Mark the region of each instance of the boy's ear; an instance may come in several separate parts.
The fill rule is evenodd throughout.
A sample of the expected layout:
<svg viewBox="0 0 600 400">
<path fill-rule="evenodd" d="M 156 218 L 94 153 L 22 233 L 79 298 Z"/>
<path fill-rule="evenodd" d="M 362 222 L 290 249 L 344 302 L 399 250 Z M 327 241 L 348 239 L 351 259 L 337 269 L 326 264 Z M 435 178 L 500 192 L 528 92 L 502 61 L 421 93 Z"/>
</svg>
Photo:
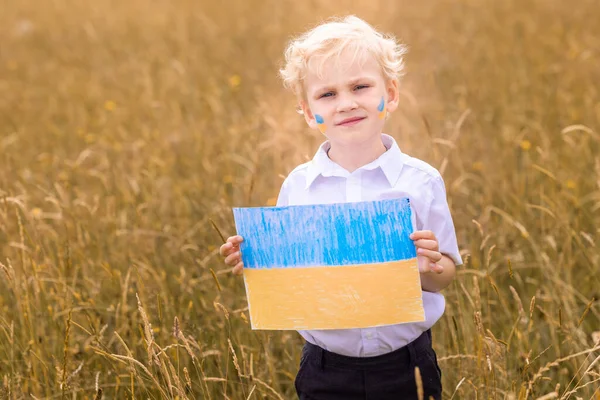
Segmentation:
<svg viewBox="0 0 600 400">
<path fill-rule="evenodd" d="M 387 112 L 391 112 L 395 111 L 398 107 L 399 103 L 399 81 L 396 79 L 392 79 L 388 81 L 386 90 L 388 99 L 387 101 L 386 108 Z"/>
<path fill-rule="evenodd" d="M 300 101 L 299 99 L 299 105 L 301 109 L 306 121 L 309 126 L 310 127 L 314 129 L 317 128 L 317 124 L 313 113 L 305 100 L 301 99 Z"/>
</svg>

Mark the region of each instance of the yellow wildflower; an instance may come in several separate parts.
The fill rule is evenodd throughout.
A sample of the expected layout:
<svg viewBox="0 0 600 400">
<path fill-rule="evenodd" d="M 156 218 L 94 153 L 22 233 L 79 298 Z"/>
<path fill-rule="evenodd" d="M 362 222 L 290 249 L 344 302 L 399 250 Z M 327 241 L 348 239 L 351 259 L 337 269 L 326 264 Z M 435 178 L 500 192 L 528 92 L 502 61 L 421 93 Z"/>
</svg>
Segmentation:
<svg viewBox="0 0 600 400">
<path fill-rule="evenodd" d="M 576 182 L 574 180 L 568 179 L 566 182 L 566 187 L 569 189 L 575 189 L 577 186 Z"/>
<path fill-rule="evenodd" d="M 111 100 L 107 100 L 104 104 L 104 108 L 108 111 L 112 111 L 116 108 L 116 104 L 115 102 Z"/>
<path fill-rule="evenodd" d="M 478 171 L 482 171 L 483 169 L 483 163 L 481 161 L 477 161 L 472 164 L 472 166 L 473 170 Z"/>
<path fill-rule="evenodd" d="M 37 207 L 31 210 L 31 214 L 34 218 L 38 219 L 40 218 L 42 214 L 42 210 L 39 208 Z"/>
<path fill-rule="evenodd" d="M 229 81 L 229 86 L 233 89 L 235 89 L 240 86 L 241 82 L 241 78 L 238 74 L 231 76 L 228 81 Z"/>
<path fill-rule="evenodd" d="M 528 140 L 523 140 L 520 145 L 521 149 L 525 151 L 529 151 L 531 147 L 531 142 Z"/>
</svg>

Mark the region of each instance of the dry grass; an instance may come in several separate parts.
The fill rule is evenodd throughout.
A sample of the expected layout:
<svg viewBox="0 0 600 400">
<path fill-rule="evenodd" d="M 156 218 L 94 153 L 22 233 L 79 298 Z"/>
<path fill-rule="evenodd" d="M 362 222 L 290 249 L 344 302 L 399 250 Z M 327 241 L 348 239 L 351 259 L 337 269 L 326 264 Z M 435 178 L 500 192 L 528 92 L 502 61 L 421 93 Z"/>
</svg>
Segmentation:
<svg viewBox="0 0 600 400">
<path fill-rule="evenodd" d="M 287 38 L 328 15 L 355 12 L 410 44 L 403 109 L 390 119 L 387 131 L 396 137 L 405 151 L 423 158 L 443 171 L 465 264 L 447 292 L 447 312 L 433 331 L 444 379 L 445 398 L 547 399 L 600 398 L 599 320 L 600 210 L 600 10 L 594 0 L 582 0 L 574 4 L 556 0 L 366 2 L 358 7 L 349 2 L 228 1 L 224 2 L 105 0 L 99 2 L 0 0 L 0 319 L 0 398 L 124 398 L 293 399 L 293 383 L 302 344 L 295 332 L 254 332 L 249 329 L 242 282 L 226 272 L 216 253 L 220 240 L 209 219 L 227 234 L 234 232 L 230 206 L 272 203 L 284 175 L 313 153 L 321 137 L 309 131 L 294 110 L 293 97 L 281 89 L 276 73 Z"/>
</svg>

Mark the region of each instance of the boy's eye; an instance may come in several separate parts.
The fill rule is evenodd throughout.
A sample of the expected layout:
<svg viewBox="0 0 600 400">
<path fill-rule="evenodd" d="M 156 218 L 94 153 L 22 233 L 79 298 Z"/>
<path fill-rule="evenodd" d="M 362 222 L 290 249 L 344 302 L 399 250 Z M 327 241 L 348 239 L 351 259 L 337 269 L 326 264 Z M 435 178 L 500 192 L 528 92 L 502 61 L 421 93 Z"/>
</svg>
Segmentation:
<svg viewBox="0 0 600 400">
<path fill-rule="evenodd" d="M 319 98 L 329 97 L 333 96 L 333 92 L 328 92 L 326 93 L 325 93 L 319 96 Z"/>
<path fill-rule="evenodd" d="M 358 85 L 354 88 L 357 90 L 364 89 L 364 88 L 368 88 L 370 86 L 366 85 Z"/>
</svg>

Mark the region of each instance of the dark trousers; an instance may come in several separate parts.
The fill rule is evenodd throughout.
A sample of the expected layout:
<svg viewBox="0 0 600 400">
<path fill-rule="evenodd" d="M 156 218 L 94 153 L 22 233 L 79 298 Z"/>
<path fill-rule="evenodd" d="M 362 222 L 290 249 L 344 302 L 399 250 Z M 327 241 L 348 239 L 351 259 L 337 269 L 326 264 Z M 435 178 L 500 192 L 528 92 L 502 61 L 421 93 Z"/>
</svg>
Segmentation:
<svg viewBox="0 0 600 400">
<path fill-rule="evenodd" d="M 296 389 L 300 400 L 381 400 L 418 399 L 415 367 L 419 367 L 424 395 L 422 399 L 429 400 L 430 396 L 436 400 L 441 400 L 442 389 L 441 384 L 441 372 L 437 363 L 437 357 L 431 345 L 431 333 L 427 330 L 417 339 L 403 348 L 383 355 L 372 357 L 349 357 L 330 352 L 307 342 L 303 349 L 300 367 L 295 383 Z"/>
</svg>

